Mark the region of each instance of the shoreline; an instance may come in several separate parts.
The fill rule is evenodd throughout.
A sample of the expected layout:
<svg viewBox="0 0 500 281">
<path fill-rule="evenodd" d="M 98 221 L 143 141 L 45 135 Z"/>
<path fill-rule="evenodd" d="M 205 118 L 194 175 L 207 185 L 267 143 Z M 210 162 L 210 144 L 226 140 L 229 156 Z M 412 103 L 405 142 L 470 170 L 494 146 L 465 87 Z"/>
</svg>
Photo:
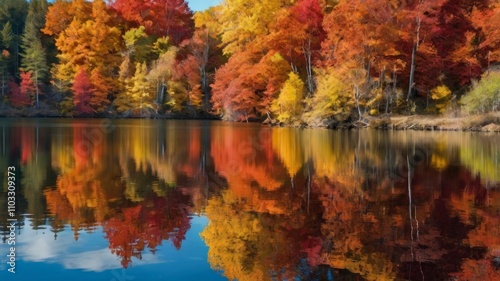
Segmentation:
<svg viewBox="0 0 500 281">
<path fill-rule="evenodd" d="M 452 117 L 425 115 L 390 115 L 370 116 L 365 118 L 361 121 L 345 122 L 334 122 L 318 124 L 313 126 L 304 124 L 298 125 L 283 125 L 257 120 L 249 121 L 252 123 L 258 123 L 274 127 L 316 128 L 323 128 L 337 130 L 348 130 L 370 128 L 380 130 L 387 130 L 402 131 L 406 130 L 423 131 L 448 131 L 493 132 L 500 133 L 500 112 L 496 112 L 480 115 L 476 115 L 457 117 Z M 36 113 L 32 115 L 4 115 L 0 113 L 0 118 L 51 118 L 74 119 L 100 119 L 105 118 L 121 120 L 132 119 L 182 120 L 223 120 L 216 116 L 205 114 L 195 117 L 183 114 L 169 114 L 142 116 L 118 116 L 106 115 L 89 117 L 81 116 L 63 116 L 55 114 L 44 115 Z"/>
<path fill-rule="evenodd" d="M 394 116 L 378 117 L 370 117 L 368 127 L 379 129 L 406 130 L 425 131 L 447 131 L 496 132 L 500 132 L 500 112 L 478 115 L 474 115 L 458 117 L 433 116 L 429 115 Z"/>
</svg>

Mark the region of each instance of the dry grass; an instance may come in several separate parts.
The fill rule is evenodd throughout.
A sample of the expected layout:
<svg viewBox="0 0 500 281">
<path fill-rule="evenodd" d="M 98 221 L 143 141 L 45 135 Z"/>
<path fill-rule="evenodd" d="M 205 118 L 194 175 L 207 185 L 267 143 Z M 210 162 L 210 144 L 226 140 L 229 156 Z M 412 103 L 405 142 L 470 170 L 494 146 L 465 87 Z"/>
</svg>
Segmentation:
<svg viewBox="0 0 500 281">
<path fill-rule="evenodd" d="M 414 116 L 394 116 L 388 117 L 389 121 L 388 122 L 387 117 L 378 117 L 370 119 L 370 127 L 377 128 L 385 128 L 401 130 L 441 130 L 464 131 L 475 131 L 500 132 L 500 112 L 496 112 L 482 115 L 476 115 L 457 117 L 427 116 L 416 115 Z"/>
</svg>

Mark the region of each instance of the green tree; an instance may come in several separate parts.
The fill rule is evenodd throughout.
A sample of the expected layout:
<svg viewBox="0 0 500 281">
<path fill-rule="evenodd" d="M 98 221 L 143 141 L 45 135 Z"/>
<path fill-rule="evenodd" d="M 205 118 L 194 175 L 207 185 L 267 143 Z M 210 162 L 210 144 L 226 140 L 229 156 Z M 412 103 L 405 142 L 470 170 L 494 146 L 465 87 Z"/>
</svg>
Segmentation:
<svg viewBox="0 0 500 281">
<path fill-rule="evenodd" d="M 23 57 L 22 64 L 24 71 L 30 71 L 33 76 L 33 81 L 36 89 L 35 100 L 35 107 L 39 109 L 39 82 L 47 77 L 48 73 L 48 68 L 46 55 L 46 51 L 42 45 L 40 29 L 45 25 L 45 17 L 48 7 L 48 3 L 44 0 L 31 0 L 29 6 L 28 13 L 26 21 L 25 28 L 22 38 L 22 46 L 24 50 L 21 56 Z"/>
<path fill-rule="evenodd" d="M 493 111 L 498 111 L 500 108 L 500 71 L 493 71 L 483 76 L 483 77 L 476 87 L 469 93 L 464 96 L 461 100 L 462 108 L 466 113 L 473 114 L 479 114 L 488 112 Z"/>
<path fill-rule="evenodd" d="M 0 84 L 1 90 L 1 94 L 2 94 L 0 102 L 2 104 L 4 103 L 7 80 L 9 75 L 8 70 L 8 64 L 10 56 L 9 50 L 12 44 L 13 39 L 12 26 L 8 21 L 0 31 L 0 64 L 1 86 Z"/>
</svg>

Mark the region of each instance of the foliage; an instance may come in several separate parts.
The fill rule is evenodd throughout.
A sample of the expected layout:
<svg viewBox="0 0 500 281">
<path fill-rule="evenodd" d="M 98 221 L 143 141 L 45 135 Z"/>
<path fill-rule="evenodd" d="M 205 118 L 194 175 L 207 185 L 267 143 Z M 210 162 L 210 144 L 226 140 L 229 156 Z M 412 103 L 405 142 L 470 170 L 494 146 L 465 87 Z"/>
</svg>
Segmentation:
<svg viewBox="0 0 500 281">
<path fill-rule="evenodd" d="M 74 79 L 72 88 L 74 95 L 74 100 L 75 110 L 78 115 L 92 114 L 94 110 L 91 106 L 91 100 L 93 93 L 93 87 L 91 83 L 88 75 L 84 69 L 82 68 L 76 75 Z"/>
<path fill-rule="evenodd" d="M 207 10 L 193 13 L 185 0 L 115 0 L 111 1 L 61 0 L 4 0 L 0 4 L 0 83 L 3 101 L 9 88 L 8 81 L 12 76 L 18 83 L 20 69 L 31 72 L 36 89 L 49 89 L 46 101 L 63 101 L 58 106 L 66 110 L 74 105 L 73 80 L 83 67 L 93 84 L 90 105 L 97 115 L 113 114 L 113 106 L 122 112 L 132 109 L 124 95 L 132 86 L 137 63 L 147 65 L 146 75 L 152 90 L 149 103 L 158 114 L 163 114 L 167 108 L 177 112 L 192 113 L 192 109 L 220 115 L 225 120 L 240 121 L 261 120 L 276 112 L 279 97 L 290 72 L 295 72 L 304 85 L 305 91 L 296 103 L 306 105 L 300 115 L 311 125 L 333 118 L 345 121 L 354 105 L 361 120 L 367 113 L 421 110 L 426 100 L 433 99 L 438 113 L 442 112 L 453 94 L 461 94 L 488 69 L 493 69 L 500 60 L 500 34 L 498 30 L 500 3 L 491 0 L 461 1 L 304 0 L 290 1 L 273 0 L 263 1 L 228 0 Z M 484 103 L 484 109 L 463 109 L 470 113 L 496 110 L 498 105 L 493 97 L 469 104 Z M 332 92 L 320 81 L 330 79 L 331 67 L 335 70 Z M 293 123 L 301 118 L 281 116 L 285 123 Z M 431 98 L 444 94 L 442 84 L 449 88 L 449 97 Z"/>
<path fill-rule="evenodd" d="M 350 90 L 346 84 L 337 77 L 338 73 L 332 68 L 328 68 L 326 69 L 317 69 L 317 89 L 313 97 L 308 100 L 308 113 L 304 116 L 304 120 L 308 123 L 313 124 L 317 122 L 321 122 L 326 119 L 332 118 L 341 121 L 345 120 L 349 117 L 354 106 L 354 101 L 351 88 Z"/>
<path fill-rule="evenodd" d="M 461 98 L 462 109 L 466 112 L 470 114 L 479 114 L 494 111 L 498 111 L 500 108 L 500 71 L 493 71 L 483 76 L 479 83 L 467 94 Z"/>
<path fill-rule="evenodd" d="M 441 85 L 431 90 L 431 97 L 435 103 L 435 106 L 438 112 L 439 113 L 443 113 L 449 103 L 451 96 L 451 92 L 449 88 L 445 85 Z"/>
<path fill-rule="evenodd" d="M 14 107 L 22 107 L 31 105 L 31 98 L 29 94 L 27 93 L 21 93 L 21 91 L 19 85 L 12 80 L 10 80 L 8 84 L 9 90 L 9 98 L 10 104 Z"/>
<path fill-rule="evenodd" d="M 137 63 L 135 69 L 135 73 L 126 86 L 126 89 L 121 99 L 125 100 L 122 106 L 117 107 L 119 111 L 132 111 L 133 114 L 141 115 L 146 112 L 146 109 L 154 107 L 153 100 L 153 90 L 151 86 L 150 82 L 147 78 L 147 67 L 145 63 Z"/>
<path fill-rule="evenodd" d="M 193 21 L 192 18 L 193 15 L 185 0 L 161 0 L 157 1 L 149 0 L 117 0 L 112 2 L 112 7 L 117 11 L 119 16 L 125 20 L 135 25 L 144 26 L 147 33 L 152 35 L 169 37 L 172 41 L 174 45 L 178 45 L 184 40 L 189 38 L 192 34 Z"/>
<path fill-rule="evenodd" d="M 297 74 L 293 72 L 290 72 L 287 80 L 284 84 L 282 89 L 277 99 L 272 102 L 271 109 L 272 113 L 277 116 L 278 121 L 287 124 L 291 124 L 299 120 L 301 116 L 302 112 L 302 100 L 305 90 L 303 82 Z"/>
</svg>

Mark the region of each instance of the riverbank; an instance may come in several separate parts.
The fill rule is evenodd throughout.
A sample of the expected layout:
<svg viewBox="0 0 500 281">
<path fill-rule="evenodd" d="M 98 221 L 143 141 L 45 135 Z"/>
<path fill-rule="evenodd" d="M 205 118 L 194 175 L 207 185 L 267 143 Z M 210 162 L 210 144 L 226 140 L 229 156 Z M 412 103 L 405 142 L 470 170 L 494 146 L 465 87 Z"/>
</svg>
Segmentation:
<svg viewBox="0 0 500 281">
<path fill-rule="evenodd" d="M 409 130 L 424 130 L 455 131 L 493 132 L 500 132 L 500 112 L 496 112 L 482 115 L 476 115 L 457 117 L 448 117 L 424 115 L 420 115 L 402 116 L 398 115 L 394 116 L 389 116 L 369 117 L 366 123 L 366 127 L 378 129 Z"/>
<path fill-rule="evenodd" d="M 298 123 L 291 125 L 285 125 L 267 120 L 262 123 L 274 126 L 278 126 L 322 128 L 345 130 L 370 127 L 369 128 L 389 130 L 402 130 L 457 131 L 492 132 L 500 132 L 500 112 L 495 112 L 482 115 L 476 115 L 456 117 L 451 117 L 427 115 L 392 115 L 370 116 L 365 118 L 361 121 L 347 122 L 339 122 L 333 121 L 307 125 Z M 204 120 L 221 120 L 217 116 L 202 112 L 183 113 L 147 114 L 140 116 L 134 116 L 107 114 L 100 116 L 95 116 L 92 118 L 133 119 L 181 119 Z M 41 118 L 74 118 L 68 116 L 61 116 L 56 110 L 45 110 L 0 110 L 0 117 Z M 75 118 L 85 118 L 84 116 L 76 117 Z M 262 122 L 255 119 L 254 122 Z"/>
</svg>

